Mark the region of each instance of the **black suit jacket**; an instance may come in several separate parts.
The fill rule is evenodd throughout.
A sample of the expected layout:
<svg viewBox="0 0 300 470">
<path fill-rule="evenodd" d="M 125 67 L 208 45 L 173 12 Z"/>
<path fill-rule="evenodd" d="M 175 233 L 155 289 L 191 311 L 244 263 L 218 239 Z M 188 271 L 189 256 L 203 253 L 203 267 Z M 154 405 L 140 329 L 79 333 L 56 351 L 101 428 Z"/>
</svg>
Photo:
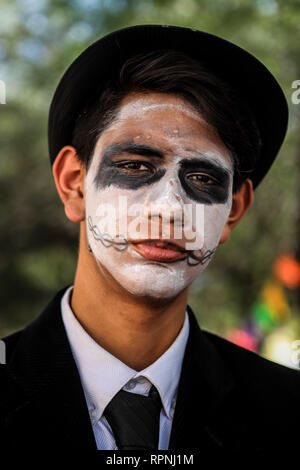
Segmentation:
<svg viewBox="0 0 300 470">
<path fill-rule="evenodd" d="M 231 451 L 244 450 L 248 452 L 260 449 L 272 453 L 279 449 L 296 451 L 298 443 L 300 373 L 262 358 L 215 335 L 200 329 L 192 311 L 189 307 L 190 331 L 184 358 L 170 440 L 169 450 L 189 450 L 214 453 L 224 450 Z M 97 450 L 80 378 L 71 352 L 61 316 L 60 303 L 65 288 L 58 292 L 39 317 L 21 331 L 4 338 L 7 348 L 7 365 L 0 366 L 0 444 L 14 448 L 25 446 L 27 450 L 40 448 Z"/>
</svg>

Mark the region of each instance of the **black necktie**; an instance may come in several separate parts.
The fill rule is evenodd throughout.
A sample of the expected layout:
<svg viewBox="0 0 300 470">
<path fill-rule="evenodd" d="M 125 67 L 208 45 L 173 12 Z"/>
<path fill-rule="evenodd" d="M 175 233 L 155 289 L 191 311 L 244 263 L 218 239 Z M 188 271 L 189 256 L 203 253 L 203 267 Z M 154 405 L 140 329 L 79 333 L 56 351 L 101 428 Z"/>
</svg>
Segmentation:
<svg viewBox="0 0 300 470">
<path fill-rule="evenodd" d="M 154 385 L 151 388 L 148 396 L 133 393 L 120 390 L 113 398 L 106 408 L 104 414 L 113 431 L 117 446 L 119 450 L 158 450 L 159 428 L 159 421 L 161 406 L 161 402 L 159 394 Z"/>
</svg>

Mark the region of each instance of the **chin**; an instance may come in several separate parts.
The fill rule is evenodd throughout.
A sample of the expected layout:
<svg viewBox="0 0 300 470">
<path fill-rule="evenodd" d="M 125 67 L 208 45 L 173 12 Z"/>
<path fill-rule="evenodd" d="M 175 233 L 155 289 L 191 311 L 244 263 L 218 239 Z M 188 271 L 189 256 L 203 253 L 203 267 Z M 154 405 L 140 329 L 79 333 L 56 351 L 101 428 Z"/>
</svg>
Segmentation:
<svg viewBox="0 0 300 470">
<path fill-rule="evenodd" d="M 112 263 L 111 258 L 105 266 L 105 270 L 110 276 L 111 281 L 121 288 L 121 290 L 140 300 L 144 299 L 145 302 L 169 301 L 177 297 L 190 285 L 196 276 L 196 271 L 193 271 L 193 276 L 191 276 L 190 269 L 183 269 L 182 263 L 176 263 L 162 265 L 157 263 L 152 263 L 148 261 L 145 263 Z"/>
<path fill-rule="evenodd" d="M 128 293 L 140 299 L 144 299 L 146 303 L 147 302 L 152 302 L 157 301 L 161 302 L 164 300 L 169 301 L 177 297 L 182 291 L 167 289 L 151 288 L 146 286 L 143 288 L 138 289 L 132 286 L 123 286 L 123 288 L 127 290 Z"/>
<path fill-rule="evenodd" d="M 174 279 L 171 275 L 169 279 L 165 275 L 162 280 L 159 275 L 154 277 L 151 276 L 143 278 L 139 277 L 132 277 L 129 281 L 128 277 L 126 280 L 122 279 L 116 279 L 118 283 L 122 286 L 122 288 L 135 297 L 146 300 L 144 302 L 158 302 L 169 301 L 175 298 L 184 290 L 188 287 L 185 283 L 180 283 L 178 279 L 174 283 Z"/>
</svg>

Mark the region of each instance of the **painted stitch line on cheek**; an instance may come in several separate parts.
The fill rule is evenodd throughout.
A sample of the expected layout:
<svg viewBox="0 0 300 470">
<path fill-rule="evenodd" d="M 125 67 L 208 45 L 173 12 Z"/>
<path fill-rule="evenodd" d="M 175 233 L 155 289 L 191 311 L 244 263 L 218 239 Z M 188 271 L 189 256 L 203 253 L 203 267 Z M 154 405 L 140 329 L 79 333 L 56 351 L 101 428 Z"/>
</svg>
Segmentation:
<svg viewBox="0 0 300 470">
<path fill-rule="evenodd" d="M 120 252 L 121 252 L 125 251 L 128 247 L 129 243 L 127 239 L 118 235 L 116 235 L 116 240 L 108 234 L 107 233 L 103 234 L 100 230 L 98 226 L 94 224 L 91 216 L 88 216 L 87 220 L 88 226 L 88 228 L 91 232 L 93 236 L 96 241 L 100 241 L 102 245 L 106 248 L 108 248 L 112 247 L 116 250 Z M 88 247 L 89 251 L 92 251 L 90 244 Z"/>
<path fill-rule="evenodd" d="M 227 202 L 229 195 L 230 171 L 229 169 L 203 159 L 188 159 L 182 160 L 180 164 L 179 177 L 183 188 L 188 196 L 194 201 L 205 204 L 224 204 Z M 200 178 L 204 176 L 210 178 L 211 182 L 203 182 L 191 179 L 192 174 L 196 175 L 198 174 Z"/>
<path fill-rule="evenodd" d="M 188 255 L 187 260 L 187 264 L 190 266 L 198 266 L 199 264 L 203 265 L 208 261 L 209 261 L 214 254 L 217 248 L 216 246 L 215 248 L 211 250 L 209 249 L 203 254 L 200 255 L 202 256 L 196 255 L 195 249 Z"/>
</svg>

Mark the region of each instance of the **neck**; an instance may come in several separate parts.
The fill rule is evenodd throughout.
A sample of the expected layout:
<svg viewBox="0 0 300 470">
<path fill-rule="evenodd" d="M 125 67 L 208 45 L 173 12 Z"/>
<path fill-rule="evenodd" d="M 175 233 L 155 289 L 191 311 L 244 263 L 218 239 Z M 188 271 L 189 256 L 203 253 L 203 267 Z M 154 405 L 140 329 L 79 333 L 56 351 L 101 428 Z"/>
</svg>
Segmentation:
<svg viewBox="0 0 300 470">
<path fill-rule="evenodd" d="M 132 295 L 119 286 L 109 273 L 104 277 L 99 269 L 92 253 L 88 252 L 86 246 L 85 231 L 81 230 L 79 255 L 71 303 L 71 307 L 75 315 L 85 330 L 97 343 L 124 363 L 135 370 L 140 371 L 155 361 L 168 349 L 175 339 L 183 325 L 185 312 L 187 303 L 188 289 L 184 289 L 175 299 L 161 300 L 138 298 Z"/>
</svg>

